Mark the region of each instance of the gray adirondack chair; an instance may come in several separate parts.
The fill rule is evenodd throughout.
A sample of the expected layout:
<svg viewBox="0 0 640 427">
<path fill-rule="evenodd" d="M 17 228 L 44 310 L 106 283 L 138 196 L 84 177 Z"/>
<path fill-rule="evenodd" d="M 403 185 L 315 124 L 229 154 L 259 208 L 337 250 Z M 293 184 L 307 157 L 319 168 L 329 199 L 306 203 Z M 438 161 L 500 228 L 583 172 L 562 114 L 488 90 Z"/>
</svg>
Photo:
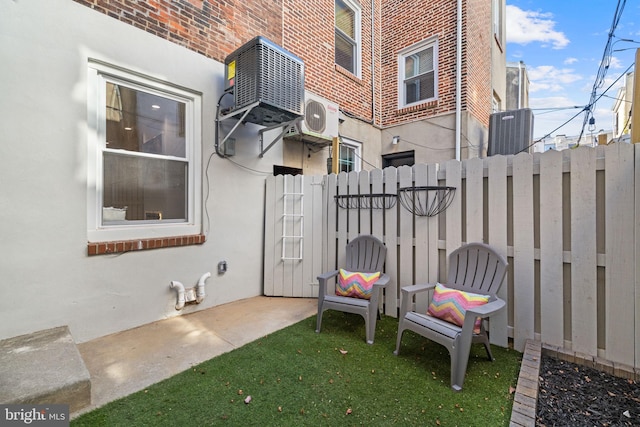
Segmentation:
<svg viewBox="0 0 640 427">
<path fill-rule="evenodd" d="M 469 243 L 457 249 L 450 254 L 448 276 L 446 287 L 490 296 L 489 303 L 467 311 L 462 327 L 426 314 L 413 311 L 416 294 L 434 289 L 436 284 L 419 284 L 401 288 L 401 307 L 395 355 L 399 354 L 402 336 L 405 330 L 410 330 L 446 347 L 449 351 L 451 362 L 451 388 L 457 392 L 462 389 L 472 342 L 484 344 L 489 361 L 493 360 L 488 336 L 483 323 L 478 334 L 474 333 L 474 324 L 477 317 L 485 319 L 497 313 L 505 308 L 506 303 L 496 296 L 506 274 L 508 264 L 505 258 L 488 245 L 483 243 Z"/>
<path fill-rule="evenodd" d="M 318 276 L 319 286 L 317 322 L 316 332 L 320 333 L 323 313 L 328 309 L 358 314 L 365 319 L 366 339 L 367 344 L 373 344 L 381 290 L 389 283 L 389 276 L 382 272 L 386 255 L 386 248 L 382 242 L 374 236 L 366 235 L 360 235 L 346 245 L 346 264 L 343 268 L 348 271 L 361 272 L 381 272 L 380 277 L 374 285 L 370 300 L 335 295 L 335 289 L 339 270 L 329 271 Z"/>
</svg>

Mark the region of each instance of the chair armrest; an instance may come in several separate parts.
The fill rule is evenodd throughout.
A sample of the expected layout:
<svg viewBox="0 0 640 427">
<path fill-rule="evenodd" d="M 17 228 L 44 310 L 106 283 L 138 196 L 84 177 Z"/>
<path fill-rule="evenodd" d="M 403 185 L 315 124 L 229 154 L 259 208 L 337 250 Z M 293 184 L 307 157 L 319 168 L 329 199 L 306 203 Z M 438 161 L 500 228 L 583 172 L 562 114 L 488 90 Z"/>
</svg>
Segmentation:
<svg viewBox="0 0 640 427">
<path fill-rule="evenodd" d="M 403 287 L 402 286 L 401 291 L 404 297 L 406 294 L 406 296 L 411 297 L 416 294 L 422 292 L 434 289 L 436 285 L 437 284 L 417 284 L 409 286 Z"/>
<path fill-rule="evenodd" d="M 335 270 L 320 274 L 317 278 L 319 283 L 318 298 L 322 300 L 327 293 L 327 288 L 328 280 L 333 277 L 337 276 L 339 274 L 339 270 Z"/>
<path fill-rule="evenodd" d="M 390 280 L 390 276 L 386 274 L 382 273 L 381 274 L 379 278 L 373 285 L 374 286 L 386 287 Z"/>
<path fill-rule="evenodd" d="M 476 317 L 480 317 L 483 318 L 488 317 L 494 314 L 499 311 L 506 306 L 506 302 L 501 299 L 496 299 L 481 306 L 475 307 L 467 310 L 467 314 L 472 314 Z"/>
<path fill-rule="evenodd" d="M 414 296 L 419 293 L 431 290 L 435 288 L 436 284 L 417 284 L 401 288 L 401 294 L 400 319 L 403 319 L 405 315 L 409 312 L 411 307 L 413 303 Z"/>
<path fill-rule="evenodd" d="M 339 270 L 333 270 L 335 271 L 331 271 L 323 273 L 317 276 L 317 279 L 320 280 L 327 280 L 332 277 L 337 275 L 339 272 Z"/>
</svg>

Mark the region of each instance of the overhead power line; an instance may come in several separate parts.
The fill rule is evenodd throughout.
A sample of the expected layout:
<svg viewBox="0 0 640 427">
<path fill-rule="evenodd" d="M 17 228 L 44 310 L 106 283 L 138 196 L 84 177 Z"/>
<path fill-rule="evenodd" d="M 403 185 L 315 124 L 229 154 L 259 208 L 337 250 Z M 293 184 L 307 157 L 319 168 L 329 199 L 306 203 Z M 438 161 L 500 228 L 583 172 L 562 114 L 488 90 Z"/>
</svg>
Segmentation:
<svg viewBox="0 0 640 427">
<path fill-rule="evenodd" d="M 611 27 L 608 34 L 607 41 L 596 77 L 592 88 L 590 100 L 585 110 L 585 115 L 582 128 L 578 140 L 578 145 L 579 145 L 587 124 L 594 125 L 596 120 L 593 117 L 593 111 L 596 102 L 597 92 L 604 84 L 605 77 L 611 63 L 614 34 L 619 22 L 626 4 L 626 0 L 618 0 L 618 2 Z"/>
</svg>

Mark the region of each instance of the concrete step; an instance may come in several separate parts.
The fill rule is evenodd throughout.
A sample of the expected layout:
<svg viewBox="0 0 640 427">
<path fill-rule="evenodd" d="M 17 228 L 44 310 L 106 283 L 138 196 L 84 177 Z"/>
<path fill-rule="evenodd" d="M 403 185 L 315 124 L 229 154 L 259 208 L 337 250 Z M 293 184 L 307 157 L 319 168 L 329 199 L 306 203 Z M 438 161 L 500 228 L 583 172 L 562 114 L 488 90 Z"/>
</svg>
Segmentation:
<svg viewBox="0 0 640 427">
<path fill-rule="evenodd" d="M 68 404 L 71 413 L 91 404 L 91 386 L 89 373 L 67 326 L 62 326 L 0 341 L 0 404 Z"/>
</svg>

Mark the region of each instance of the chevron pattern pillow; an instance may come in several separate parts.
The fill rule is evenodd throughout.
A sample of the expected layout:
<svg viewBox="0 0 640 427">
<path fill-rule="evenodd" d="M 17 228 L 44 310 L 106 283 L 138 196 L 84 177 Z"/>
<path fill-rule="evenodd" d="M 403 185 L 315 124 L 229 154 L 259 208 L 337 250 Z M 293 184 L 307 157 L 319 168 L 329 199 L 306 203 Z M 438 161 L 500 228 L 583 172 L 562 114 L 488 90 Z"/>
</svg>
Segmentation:
<svg viewBox="0 0 640 427">
<path fill-rule="evenodd" d="M 436 286 L 431 302 L 428 309 L 428 314 L 454 324 L 462 328 L 466 311 L 472 308 L 480 306 L 488 303 L 490 296 L 466 292 L 452 289 L 438 283 Z M 477 317 L 474 328 L 474 333 L 480 333 L 481 319 Z"/>
<path fill-rule="evenodd" d="M 369 273 L 359 272 L 352 272 L 342 269 L 339 270 L 338 285 L 336 288 L 336 295 L 341 296 L 353 297 L 363 299 L 370 299 L 373 288 L 373 284 L 380 278 L 380 272 Z"/>
</svg>

